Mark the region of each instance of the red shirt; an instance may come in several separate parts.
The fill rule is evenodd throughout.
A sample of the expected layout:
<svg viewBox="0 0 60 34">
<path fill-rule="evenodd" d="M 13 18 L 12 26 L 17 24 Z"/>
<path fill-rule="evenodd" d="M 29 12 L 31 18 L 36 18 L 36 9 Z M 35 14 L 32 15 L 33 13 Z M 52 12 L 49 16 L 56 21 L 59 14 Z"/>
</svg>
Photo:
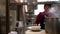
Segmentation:
<svg viewBox="0 0 60 34">
<path fill-rule="evenodd" d="M 34 24 L 39 24 L 41 17 L 42 19 L 42 14 L 40 12 L 37 16 Z M 44 12 L 43 11 L 45 17 L 46 16 L 48 15 Z"/>
</svg>

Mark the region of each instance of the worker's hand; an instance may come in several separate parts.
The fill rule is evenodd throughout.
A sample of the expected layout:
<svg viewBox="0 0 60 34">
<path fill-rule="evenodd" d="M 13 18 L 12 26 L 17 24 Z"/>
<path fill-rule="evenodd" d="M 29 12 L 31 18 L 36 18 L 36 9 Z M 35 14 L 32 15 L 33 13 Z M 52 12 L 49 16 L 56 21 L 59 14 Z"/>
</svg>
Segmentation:
<svg viewBox="0 0 60 34">
<path fill-rule="evenodd" d="M 34 26 L 37 26 L 37 24 L 34 24 Z"/>
</svg>

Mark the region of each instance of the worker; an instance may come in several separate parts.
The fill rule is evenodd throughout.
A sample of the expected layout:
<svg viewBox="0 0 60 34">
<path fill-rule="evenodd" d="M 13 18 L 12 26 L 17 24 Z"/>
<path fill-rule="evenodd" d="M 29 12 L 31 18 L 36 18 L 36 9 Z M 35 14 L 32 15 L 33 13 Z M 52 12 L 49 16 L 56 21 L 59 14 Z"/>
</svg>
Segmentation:
<svg viewBox="0 0 60 34">
<path fill-rule="evenodd" d="M 38 14 L 34 23 L 34 25 L 38 25 L 40 22 L 41 29 L 45 29 L 45 24 L 44 24 L 46 16 L 47 18 L 48 16 L 48 12 L 51 7 L 51 4 L 44 4 L 44 12 L 41 12 Z"/>
</svg>

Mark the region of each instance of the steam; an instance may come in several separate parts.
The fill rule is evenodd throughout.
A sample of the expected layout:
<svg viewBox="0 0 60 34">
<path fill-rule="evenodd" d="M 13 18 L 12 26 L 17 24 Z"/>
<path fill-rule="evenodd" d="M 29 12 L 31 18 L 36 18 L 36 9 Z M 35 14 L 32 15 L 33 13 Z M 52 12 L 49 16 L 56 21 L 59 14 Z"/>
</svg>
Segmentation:
<svg viewBox="0 0 60 34">
<path fill-rule="evenodd" d="M 47 18 L 60 18 L 59 16 L 60 10 L 59 11 L 60 7 L 59 9 L 58 5 L 54 5 L 56 6 L 51 7 L 48 12 L 49 17 Z"/>
</svg>

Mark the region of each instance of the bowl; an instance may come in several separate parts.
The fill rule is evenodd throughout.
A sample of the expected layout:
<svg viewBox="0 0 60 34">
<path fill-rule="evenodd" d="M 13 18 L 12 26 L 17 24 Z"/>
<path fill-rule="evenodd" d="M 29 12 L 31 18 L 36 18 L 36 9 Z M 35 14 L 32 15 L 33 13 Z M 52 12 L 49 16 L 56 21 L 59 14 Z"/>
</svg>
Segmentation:
<svg viewBox="0 0 60 34">
<path fill-rule="evenodd" d="M 41 29 L 40 28 L 42 27 L 38 26 L 30 26 L 32 27 L 27 27 L 32 31 L 40 31 Z"/>
</svg>

